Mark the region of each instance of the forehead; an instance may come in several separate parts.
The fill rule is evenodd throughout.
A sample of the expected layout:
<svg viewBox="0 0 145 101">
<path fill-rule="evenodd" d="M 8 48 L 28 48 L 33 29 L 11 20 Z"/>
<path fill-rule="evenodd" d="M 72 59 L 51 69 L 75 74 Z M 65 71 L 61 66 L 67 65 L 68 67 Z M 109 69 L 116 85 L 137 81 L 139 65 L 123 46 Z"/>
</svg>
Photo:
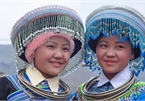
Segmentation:
<svg viewBox="0 0 145 101">
<path fill-rule="evenodd" d="M 59 41 L 68 42 L 68 39 L 64 38 L 66 37 L 58 36 L 53 36 L 49 38 L 48 41 Z"/>
<path fill-rule="evenodd" d="M 111 36 L 105 37 L 107 36 L 102 35 L 98 38 L 101 40 L 102 39 L 110 40 L 108 39 L 114 39 L 119 40 L 119 37 L 117 35 Z"/>
<path fill-rule="evenodd" d="M 129 40 L 130 39 L 122 39 L 117 35 L 109 36 L 107 37 L 103 35 L 100 35 L 100 38 L 99 36 L 98 41 L 103 40 L 109 41 L 107 40 L 114 41 L 125 42 Z"/>
<path fill-rule="evenodd" d="M 69 41 L 65 38 L 60 36 L 53 36 L 49 38 L 46 42 L 47 43 L 52 43 L 65 45 L 63 44 L 68 45 L 69 45 Z"/>
</svg>

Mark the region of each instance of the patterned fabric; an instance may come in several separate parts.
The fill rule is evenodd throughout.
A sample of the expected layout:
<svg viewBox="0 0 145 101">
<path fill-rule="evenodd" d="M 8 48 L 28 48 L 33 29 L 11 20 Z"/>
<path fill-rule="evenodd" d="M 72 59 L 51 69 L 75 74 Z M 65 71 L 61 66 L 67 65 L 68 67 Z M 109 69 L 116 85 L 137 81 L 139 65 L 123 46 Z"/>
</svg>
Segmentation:
<svg viewBox="0 0 145 101">
<path fill-rule="evenodd" d="M 33 92 L 29 89 L 23 86 L 25 90 L 29 92 L 30 93 L 35 96 L 35 98 L 31 98 L 26 94 L 25 93 L 21 88 L 19 84 L 17 79 L 18 79 L 16 75 L 12 75 L 7 77 L 17 90 L 17 91 L 14 92 L 8 95 L 7 98 L 8 101 L 16 101 L 25 100 L 30 101 L 35 99 L 36 100 L 53 101 L 51 99 L 47 99 Z M 46 80 L 43 81 L 37 85 L 37 87 L 44 90 L 51 91 L 49 86 Z M 66 100 L 69 101 L 72 99 L 73 95 L 74 94 L 70 94 Z M 27 75 L 25 73 L 25 77 L 30 83 L 30 81 Z M 61 88 L 59 88 L 58 92 L 62 92 L 64 90 Z"/>
<path fill-rule="evenodd" d="M 125 41 L 123 40 L 129 39 L 132 46 L 134 50 L 135 55 L 135 59 L 131 61 L 130 61 L 129 65 L 130 64 L 135 75 L 138 76 L 141 70 L 142 72 L 145 68 L 145 58 L 144 60 L 145 52 L 145 36 L 144 38 L 145 32 L 145 18 L 138 12 L 132 8 L 124 7 L 109 6 L 105 6 L 100 8 L 99 8 L 90 14 L 87 19 L 86 24 L 85 44 L 85 63 L 91 67 L 89 68 L 93 71 L 97 69 L 98 69 L 101 74 L 101 68 L 98 63 L 97 60 L 95 52 L 96 44 L 97 38 L 101 35 L 103 35 L 107 37 L 111 35 L 118 35 L 120 39 L 120 41 Z"/>
<path fill-rule="evenodd" d="M 25 15 L 19 20 L 17 21 L 12 30 L 11 35 L 11 39 L 16 55 L 16 66 L 17 71 L 28 67 L 28 61 L 25 56 L 25 53 L 27 45 L 32 42 L 32 40 L 37 38 L 37 37 L 48 33 L 49 35 L 49 32 L 53 32 L 61 35 L 62 33 L 66 35 L 69 35 L 73 40 L 75 44 L 75 48 L 73 52 L 69 62 L 66 68 L 59 74 L 61 78 L 62 77 L 63 77 L 70 73 L 71 73 L 77 69 L 82 61 L 83 57 L 84 31 L 83 24 L 81 19 L 79 15 L 73 10 L 69 8 L 61 6 L 57 6 L 55 5 L 53 6 L 44 6 L 33 10 L 29 12 Z"/>
<path fill-rule="evenodd" d="M 98 93 L 107 91 L 113 89 L 114 89 L 114 88 L 110 82 L 105 83 L 104 85 L 97 87 L 97 86 L 96 82 L 89 90 L 89 92 Z M 96 92 L 94 92 L 94 91 L 95 91 Z"/>
<path fill-rule="evenodd" d="M 145 100 L 145 82 L 140 82 L 142 81 L 135 83 L 130 89 L 125 92 L 124 93 L 122 96 L 118 96 L 117 100 L 116 98 L 115 101 L 140 101 Z M 94 85 L 90 87 L 89 92 L 93 94 L 100 93 L 100 91 L 103 92 L 107 90 L 105 89 L 109 87 L 108 86 L 107 84 L 103 85 L 104 86 L 100 88 L 96 86 L 97 84 L 96 82 Z M 78 101 L 87 101 L 83 99 L 85 98 L 85 96 L 82 92 L 82 91 L 84 84 L 83 84 L 79 86 L 78 89 L 78 95 L 76 95 L 78 99 Z M 97 101 L 97 99 L 90 98 L 88 99 L 93 100 Z M 111 101 L 109 100 L 104 100 L 107 101 Z M 103 101 L 102 99 L 101 101 Z M 113 100 L 114 101 L 114 98 Z"/>
</svg>

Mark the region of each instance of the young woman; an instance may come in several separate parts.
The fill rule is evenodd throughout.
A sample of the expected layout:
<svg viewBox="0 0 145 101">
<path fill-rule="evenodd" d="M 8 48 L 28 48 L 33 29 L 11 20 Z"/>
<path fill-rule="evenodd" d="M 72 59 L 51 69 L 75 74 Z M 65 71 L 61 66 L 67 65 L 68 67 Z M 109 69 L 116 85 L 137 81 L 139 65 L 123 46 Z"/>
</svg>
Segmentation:
<svg viewBox="0 0 145 101">
<path fill-rule="evenodd" d="M 143 16 L 138 12 L 135 10 L 131 8 L 122 7 L 108 6 L 104 6 L 100 8 L 91 13 L 88 17 L 86 22 L 85 45 L 85 63 L 90 66 L 90 69 L 94 71 L 94 70 L 98 69 L 100 75 L 79 86 L 78 91 L 78 100 L 82 100 L 86 101 L 86 100 L 113 101 L 117 100 L 122 101 L 126 101 L 145 100 L 145 82 L 137 80 L 134 76 L 138 76 L 141 70 L 144 70 L 145 66 L 145 62 L 144 58 L 145 54 L 144 48 L 145 50 L 145 20 Z"/>
<path fill-rule="evenodd" d="M 83 54 L 83 40 L 84 30 L 82 21 L 76 12 L 69 8 L 61 6 L 45 6 L 36 9 L 29 12 L 25 15 L 19 20 L 17 22 L 14 26 L 12 30 L 11 36 L 11 40 L 16 54 L 16 65 L 18 73 L 16 75 L 12 75 L 0 78 L 0 100 L 19 100 L 17 101 L 24 100 L 72 100 L 73 96 L 70 92 L 69 86 L 58 77 L 63 77 L 72 72 L 78 68 L 81 62 Z"/>
</svg>

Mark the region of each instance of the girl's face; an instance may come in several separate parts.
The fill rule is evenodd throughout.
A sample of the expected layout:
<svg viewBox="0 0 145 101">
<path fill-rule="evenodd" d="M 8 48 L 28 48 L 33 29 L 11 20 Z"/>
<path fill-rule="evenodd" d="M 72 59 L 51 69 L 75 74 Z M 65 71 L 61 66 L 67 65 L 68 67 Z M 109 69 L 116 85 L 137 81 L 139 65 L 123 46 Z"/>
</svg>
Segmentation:
<svg viewBox="0 0 145 101">
<path fill-rule="evenodd" d="M 62 71 L 63 71 L 66 66 L 67 65 L 71 55 L 70 49 L 70 45 L 67 39 L 64 38 L 59 36 L 54 36 L 52 37 L 46 42 L 44 44 L 37 48 L 34 54 L 34 64 L 35 68 L 37 68 L 42 74 L 45 78 L 50 78 L 56 76 Z"/>
<path fill-rule="evenodd" d="M 115 36 L 112 36 L 108 38 L 107 38 L 104 36 L 100 37 L 100 39 L 98 41 L 96 48 L 96 53 L 99 64 L 101 67 L 104 73 L 108 79 L 112 79 L 116 74 L 125 68 L 128 64 L 128 62 L 134 58 L 134 54 L 132 50 L 130 42 L 127 40 L 123 42 L 120 42 L 119 37 L 117 35 L 113 35 Z"/>
</svg>

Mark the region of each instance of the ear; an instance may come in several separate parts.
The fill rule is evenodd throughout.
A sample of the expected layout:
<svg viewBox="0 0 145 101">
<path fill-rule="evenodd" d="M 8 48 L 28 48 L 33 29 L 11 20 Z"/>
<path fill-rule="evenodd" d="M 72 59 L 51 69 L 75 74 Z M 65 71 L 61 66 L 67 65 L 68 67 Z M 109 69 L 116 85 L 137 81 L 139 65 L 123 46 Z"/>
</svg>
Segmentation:
<svg viewBox="0 0 145 101">
<path fill-rule="evenodd" d="M 35 57 L 33 52 L 30 56 L 32 60 L 34 57 Z"/>
<path fill-rule="evenodd" d="M 130 58 L 130 60 L 133 60 L 135 55 L 134 56 L 134 51 L 132 50 Z"/>
</svg>

